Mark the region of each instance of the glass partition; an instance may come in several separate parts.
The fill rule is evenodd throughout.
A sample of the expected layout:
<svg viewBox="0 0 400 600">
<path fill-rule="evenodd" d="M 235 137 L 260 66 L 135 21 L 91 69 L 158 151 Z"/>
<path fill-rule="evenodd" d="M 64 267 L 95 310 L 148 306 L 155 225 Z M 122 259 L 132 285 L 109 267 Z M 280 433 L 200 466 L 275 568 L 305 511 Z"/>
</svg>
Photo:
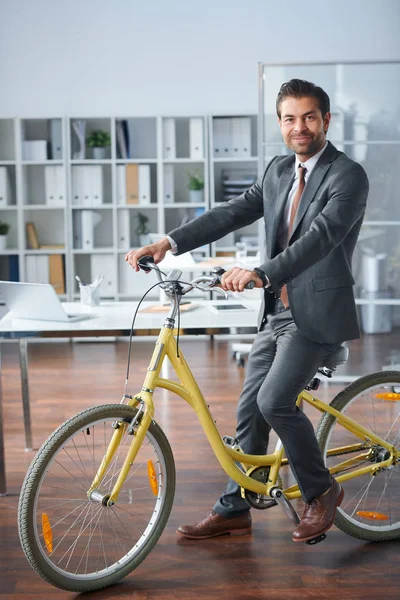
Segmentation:
<svg viewBox="0 0 400 600">
<path fill-rule="evenodd" d="M 390 348 L 394 343 L 396 327 L 400 325 L 400 208 L 398 179 L 400 171 L 400 62 L 394 62 L 302 64 L 279 64 L 259 63 L 259 169 L 261 173 L 270 158 L 278 154 L 292 154 L 283 143 L 277 119 L 275 103 L 281 84 L 293 78 L 306 79 L 322 87 L 330 95 L 332 119 L 327 137 L 337 148 L 362 165 L 368 175 L 370 186 L 366 215 L 353 260 L 353 270 L 356 281 L 355 291 L 363 333 L 379 335 L 381 351 L 375 365 L 377 370 L 393 364 L 400 369 L 400 348 Z"/>
</svg>

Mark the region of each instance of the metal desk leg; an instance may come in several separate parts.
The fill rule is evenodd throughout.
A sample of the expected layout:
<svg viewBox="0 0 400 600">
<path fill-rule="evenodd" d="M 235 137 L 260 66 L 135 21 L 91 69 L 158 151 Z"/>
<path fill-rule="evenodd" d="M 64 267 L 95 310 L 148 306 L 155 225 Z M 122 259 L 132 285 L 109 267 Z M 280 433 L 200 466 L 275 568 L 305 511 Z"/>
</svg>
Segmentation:
<svg viewBox="0 0 400 600">
<path fill-rule="evenodd" d="M 30 409 L 29 386 L 28 379 L 28 343 L 27 339 L 20 339 L 19 343 L 20 361 L 21 382 L 22 394 L 23 412 L 25 436 L 25 450 L 30 451 L 33 449 L 31 424 Z"/>
<path fill-rule="evenodd" d="M 1 373 L 1 341 L 0 344 L 0 496 L 6 495 L 7 489 L 6 483 L 5 464 L 4 441 L 3 414 L 2 411 L 3 396 L 2 394 Z"/>
</svg>

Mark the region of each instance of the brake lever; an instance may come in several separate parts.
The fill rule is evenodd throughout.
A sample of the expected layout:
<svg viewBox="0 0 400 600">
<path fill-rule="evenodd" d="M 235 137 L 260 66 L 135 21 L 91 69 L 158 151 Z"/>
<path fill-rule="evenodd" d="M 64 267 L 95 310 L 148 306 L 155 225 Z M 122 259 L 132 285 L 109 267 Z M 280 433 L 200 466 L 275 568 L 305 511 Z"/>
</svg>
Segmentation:
<svg viewBox="0 0 400 600">
<path fill-rule="evenodd" d="M 211 289 L 213 290 L 212 291 L 216 292 L 224 296 L 225 299 L 228 299 L 229 297 L 229 296 L 228 292 L 219 287 L 215 287 Z"/>
<path fill-rule="evenodd" d="M 213 282 L 209 282 L 206 286 L 204 286 L 197 284 L 193 287 L 195 287 L 203 291 L 212 291 L 220 294 L 224 296 L 225 299 L 228 299 L 229 296 L 227 292 L 221 288 L 215 285 L 215 281 L 211 281 Z"/>
</svg>

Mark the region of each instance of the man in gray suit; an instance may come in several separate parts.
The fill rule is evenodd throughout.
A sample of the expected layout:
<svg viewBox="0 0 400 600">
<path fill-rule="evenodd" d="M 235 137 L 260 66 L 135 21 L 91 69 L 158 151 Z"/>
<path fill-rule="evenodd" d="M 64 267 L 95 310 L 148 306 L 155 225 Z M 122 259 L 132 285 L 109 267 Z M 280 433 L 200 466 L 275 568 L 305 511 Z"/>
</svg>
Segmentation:
<svg viewBox="0 0 400 600">
<path fill-rule="evenodd" d="M 250 280 L 264 290 L 264 301 L 260 314 L 259 331 L 249 356 L 244 387 L 238 403 L 236 436 L 244 452 L 252 454 L 266 454 L 270 428 L 274 429 L 281 440 L 305 502 L 304 514 L 293 535 L 293 541 L 306 541 L 321 535 L 332 526 L 336 509 L 343 499 L 343 490 L 326 468 L 310 421 L 296 405 L 297 396 L 324 362 L 344 341 L 359 338 L 359 327 L 353 291 L 354 281 L 351 270 L 352 255 L 364 216 L 368 191 L 368 179 L 361 166 L 336 149 L 326 138 L 331 116 L 329 97 L 321 88 L 307 81 L 293 79 L 281 86 L 276 103 L 279 124 L 285 144 L 295 155 L 274 157 L 256 183 L 242 195 L 214 208 L 195 220 L 171 232 L 163 240 L 127 254 L 126 260 L 138 271 L 137 261 L 141 256 L 152 255 L 156 263 L 162 260 L 167 250 L 180 254 L 219 239 L 227 234 L 264 217 L 266 237 L 266 261 L 253 271 L 236 267 L 226 272 L 222 279 L 222 289 L 241 292 Z M 180 526 L 178 532 L 187 538 L 200 539 L 226 534 L 242 534 L 251 532 L 250 507 L 242 497 L 238 485 L 232 479 L 208 516 L 198 524 Z"/>
</svg>

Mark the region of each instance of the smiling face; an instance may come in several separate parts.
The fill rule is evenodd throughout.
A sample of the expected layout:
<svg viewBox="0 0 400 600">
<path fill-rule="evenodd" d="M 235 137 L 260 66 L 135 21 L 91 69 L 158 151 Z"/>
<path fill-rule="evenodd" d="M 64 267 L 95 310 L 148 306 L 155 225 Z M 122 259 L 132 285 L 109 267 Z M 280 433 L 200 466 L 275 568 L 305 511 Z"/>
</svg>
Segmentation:
<svg viewBox="0 0 400 600">
<path fill-rule="evenodd" d="M 324 146 L 326 139 L 326 133 L 328 129 L 331 115 L 328 111 L 323 119 L 317 98 L 305 97 L 298 98 L 292 97 L 287 97 L 280 103 L 280 117 L 278 120 L 284 141 L 287 147 L 295 152 L 301 162 L 304 162 L 318 152 Z"/>
</svg>

